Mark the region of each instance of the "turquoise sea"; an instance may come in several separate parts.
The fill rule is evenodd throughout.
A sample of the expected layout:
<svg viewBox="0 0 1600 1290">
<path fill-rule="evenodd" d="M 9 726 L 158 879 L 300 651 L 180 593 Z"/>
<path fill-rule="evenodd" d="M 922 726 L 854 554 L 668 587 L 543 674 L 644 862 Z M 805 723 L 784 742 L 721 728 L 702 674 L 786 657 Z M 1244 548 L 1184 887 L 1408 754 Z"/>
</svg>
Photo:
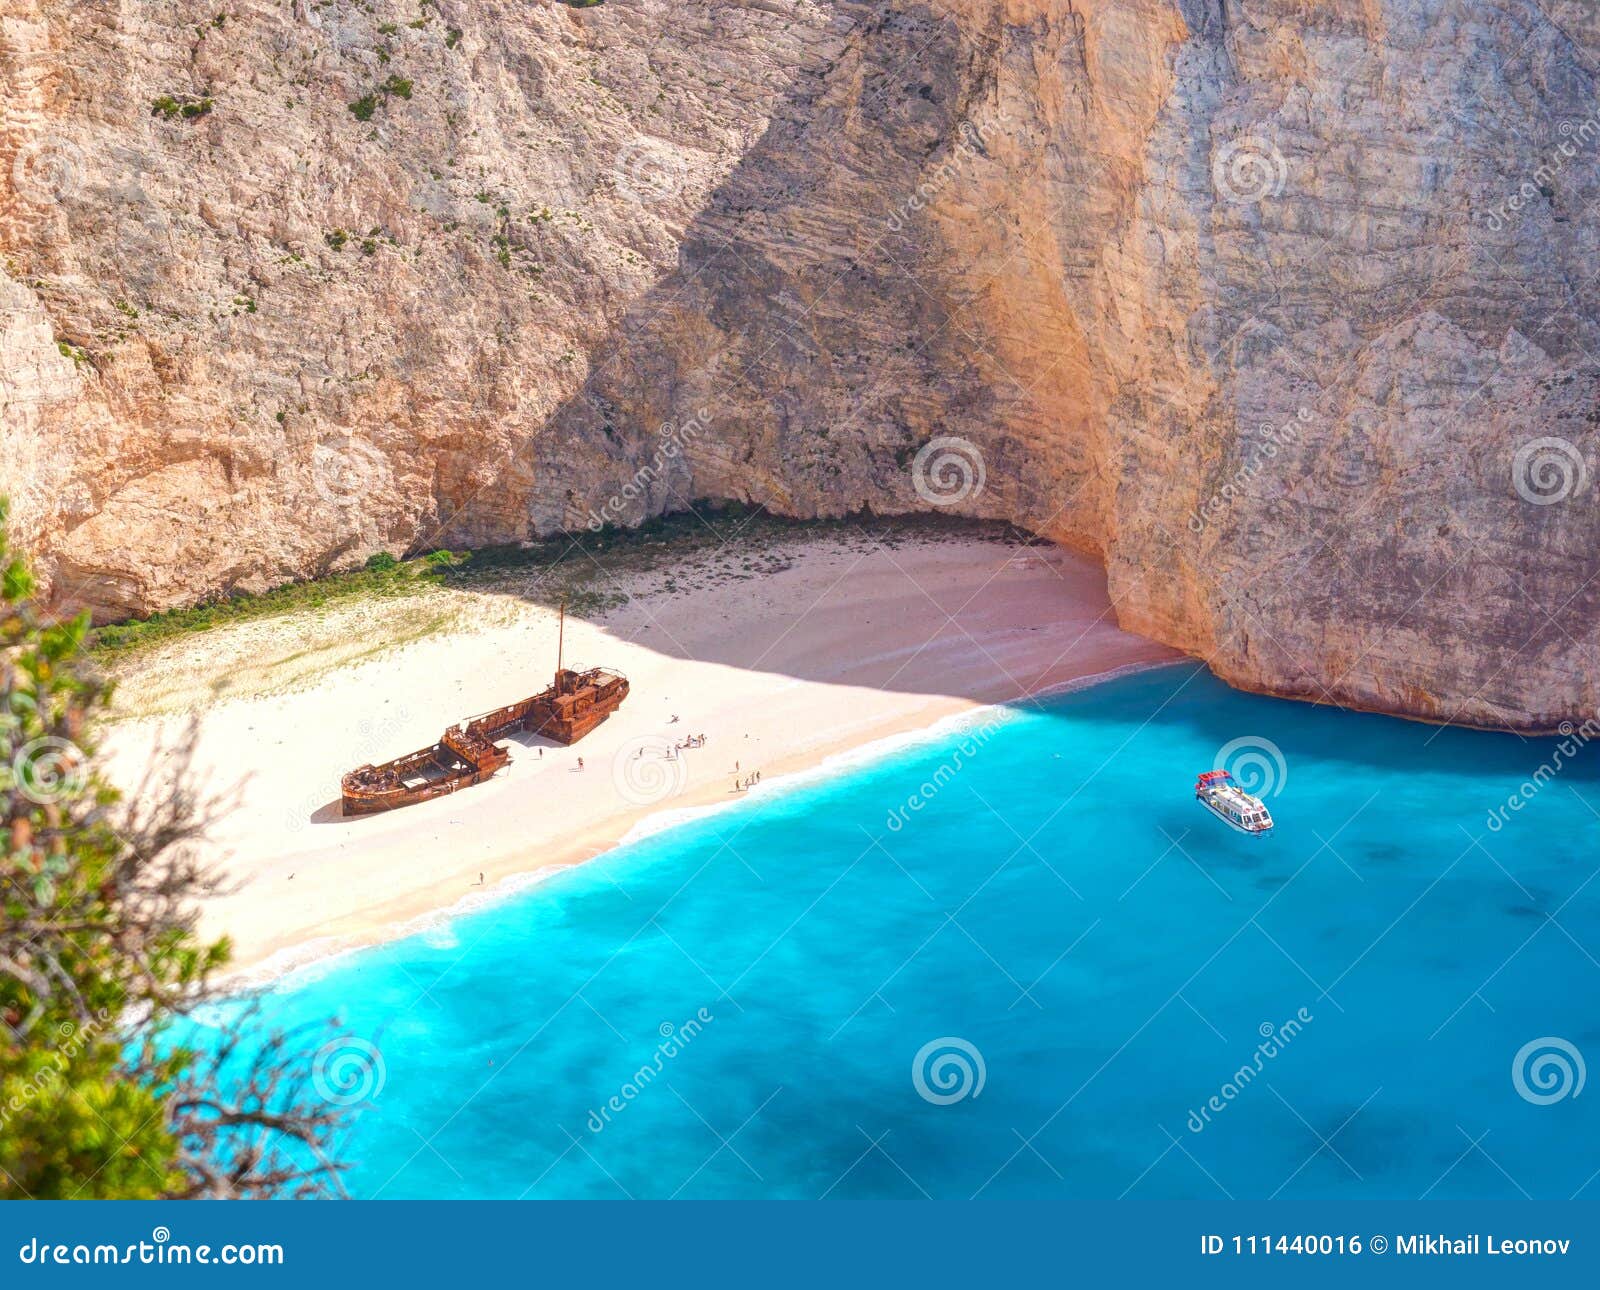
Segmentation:
<svg viewBox="0 0 1600 1290">
<path fill-rule="evenodd" d="M 1438 728 L 1235 693 L 1187 663 L 978 718 L 868 764 L 760 796 L 645 839 L 429 931 L 289 977 L 264 1005 L 274 1023 L 337 1017 L 362 1044 L 327 1059 L 325 1078 L 369 1099 L 346 1145 L 352 1194 L 370 1197 L 1563 1197 L 1599 1190 L 1600 1091 L 1583 1091 L 1584 1059 L 1600 1057 L 1600 749 L 1580 746 L 1549 776 L 1556 741 Z M 1227 747 L 1224 762 L 1265 794 L 1278 825 L 1267 840 L 1233 834 L 1194 803 L 1192 782 Z M 1526 802 L 1492 830 L 1489 816 L 1519 790 Z"/>
</svg>

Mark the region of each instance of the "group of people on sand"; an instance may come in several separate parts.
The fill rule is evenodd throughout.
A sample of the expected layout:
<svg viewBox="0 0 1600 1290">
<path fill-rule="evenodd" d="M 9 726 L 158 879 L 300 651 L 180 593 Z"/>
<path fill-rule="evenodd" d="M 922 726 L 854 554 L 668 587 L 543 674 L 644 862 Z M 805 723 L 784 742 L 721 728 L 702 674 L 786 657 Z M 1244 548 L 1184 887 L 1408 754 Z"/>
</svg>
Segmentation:
<svg viewBox="0 0 1600 1290">
<path fill-rule="evenodd" d="M 667 759 L 671 760 L 675 759 L 675 754 L 680 750 L 703 748 L 706 744 L 706 736 L 702 733 L 689 735 L 675 742 L 667 755 Z M 668 724 L 677 724 L 679 720 L 678 714 L 671 714 Z"/>
<path fill-rule="evenodd" d="M 707 736 L 703 733 L 687 736 L 673 744 L 666 754 L 666 759 L 675 760 L 678 752 L 682 750 L 702 748 L 706 746 Z M 736 760 L 735 767 L 736 776 L 735 785 L 735 792 L 746 791 L 761 781 L 761 772 L 757 770 L 746 776 L 739 776 L 740 765 Z M 641 759 L 645 753 L 642 746 L 635 750 L 635 759 Z M 578 757 L 577 762 L 577 770 L 582 771 L 584 767 L 583 757 Z M 675 715 L 671 720 L 676 723 Z"/>
<path fill-rule="evenodd" d="M 707 742 L 704 734 L 688 736 L 674 743 L 664 754 L 664 760 L 677 760 L 677 754 L 682 750 L 703 748 Z M 642 759 L 646 748 L 642 745 L 635 750 L 635 760 Z"/>
</svg>

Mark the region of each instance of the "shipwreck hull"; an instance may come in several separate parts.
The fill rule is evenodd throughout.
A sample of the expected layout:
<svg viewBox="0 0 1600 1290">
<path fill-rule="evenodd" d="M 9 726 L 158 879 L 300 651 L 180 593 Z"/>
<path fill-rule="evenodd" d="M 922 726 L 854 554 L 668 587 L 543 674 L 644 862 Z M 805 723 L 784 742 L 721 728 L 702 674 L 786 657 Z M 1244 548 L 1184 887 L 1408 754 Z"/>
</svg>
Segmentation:
<svg viewBox="0 0 1600 1290">
<path fill-rule="evenodd" d="M 520 729 L 569 745 L 584 737 L 616 711 L 628 692 L 628 682 L 620 674 L 606 672 L 593 681 L 584 681 L 594 673 L 564 675 L 576 678 L 576 682 L 563 692 L 559 675 L 556 685 L 527 701 L 528 708 L 521 718 Z"/>
<path fill-rule="evenodd" d="M 414 776 L 401 773 L 393 780 L 386 779 L 376 782 L 350 782 L 360 771 L 345 777 L 341 792 L 342 809 L 345 815 L 372 814 L 446 795 L 491 777 L 500 766 L 485 767 L 449 765 L 449 749 L 442 743 L 385 767 L 372 768 L 380 771 L 415 760 L 423 764 L 416 769 L 424 774 L 423 783 L 410 782 Z M 430 776 L 425 772 L 441 766 L 444 773 Z"/>
<path fill-rule="evenodd" d="M 341 802 L 344 815 L 373 814 L 447 795 L 488 779 L 510 762 L 509 752 L 494 741 L 512 733 L 527 733 L 570 745 L 591 732 L 618 709 L 630 690 L 625 676 L 606 669 L 594 669 L 581 673 L 559 669 L 552 685 L 540 693 L 447 730 L 438 744 L 380 765 L 365 765 L 344 775 L 341 782 Z"/>
</svg>

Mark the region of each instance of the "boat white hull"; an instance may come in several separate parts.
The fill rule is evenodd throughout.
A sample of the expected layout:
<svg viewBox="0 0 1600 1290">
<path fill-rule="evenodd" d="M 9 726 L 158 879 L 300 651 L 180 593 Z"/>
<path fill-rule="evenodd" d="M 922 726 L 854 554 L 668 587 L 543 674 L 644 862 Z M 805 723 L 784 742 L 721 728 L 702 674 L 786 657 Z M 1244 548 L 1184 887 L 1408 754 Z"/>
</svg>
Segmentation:
<svg viewBox="0 0 1600 1290">
<path fill-rule="evenodd" d="M 1259 828 L 1248 827 L 1235 820 L 1204 797 L 1196 798 L 1206 810 L 1233 830 L 1249 836 L 1262 837 L 1269 835 L 1272 830 L 1272 824 Z"/>
</svg>

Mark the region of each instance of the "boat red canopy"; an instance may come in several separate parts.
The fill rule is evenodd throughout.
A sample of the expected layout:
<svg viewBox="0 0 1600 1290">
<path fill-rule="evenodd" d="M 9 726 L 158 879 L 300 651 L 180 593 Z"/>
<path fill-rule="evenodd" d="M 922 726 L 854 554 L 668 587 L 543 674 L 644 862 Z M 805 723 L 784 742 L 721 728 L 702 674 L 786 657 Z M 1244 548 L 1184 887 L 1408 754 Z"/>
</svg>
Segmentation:
<svg viewBox="0 0 1600 1290">
<path fill-rule="evenodd" d="M 1230 773 L 1225 770 L 1218 769 L 1200 774 L 1197 781 L 1198 784 L 1206 784 L 1214 781 L 1231 779 Z"/>
</svg>

